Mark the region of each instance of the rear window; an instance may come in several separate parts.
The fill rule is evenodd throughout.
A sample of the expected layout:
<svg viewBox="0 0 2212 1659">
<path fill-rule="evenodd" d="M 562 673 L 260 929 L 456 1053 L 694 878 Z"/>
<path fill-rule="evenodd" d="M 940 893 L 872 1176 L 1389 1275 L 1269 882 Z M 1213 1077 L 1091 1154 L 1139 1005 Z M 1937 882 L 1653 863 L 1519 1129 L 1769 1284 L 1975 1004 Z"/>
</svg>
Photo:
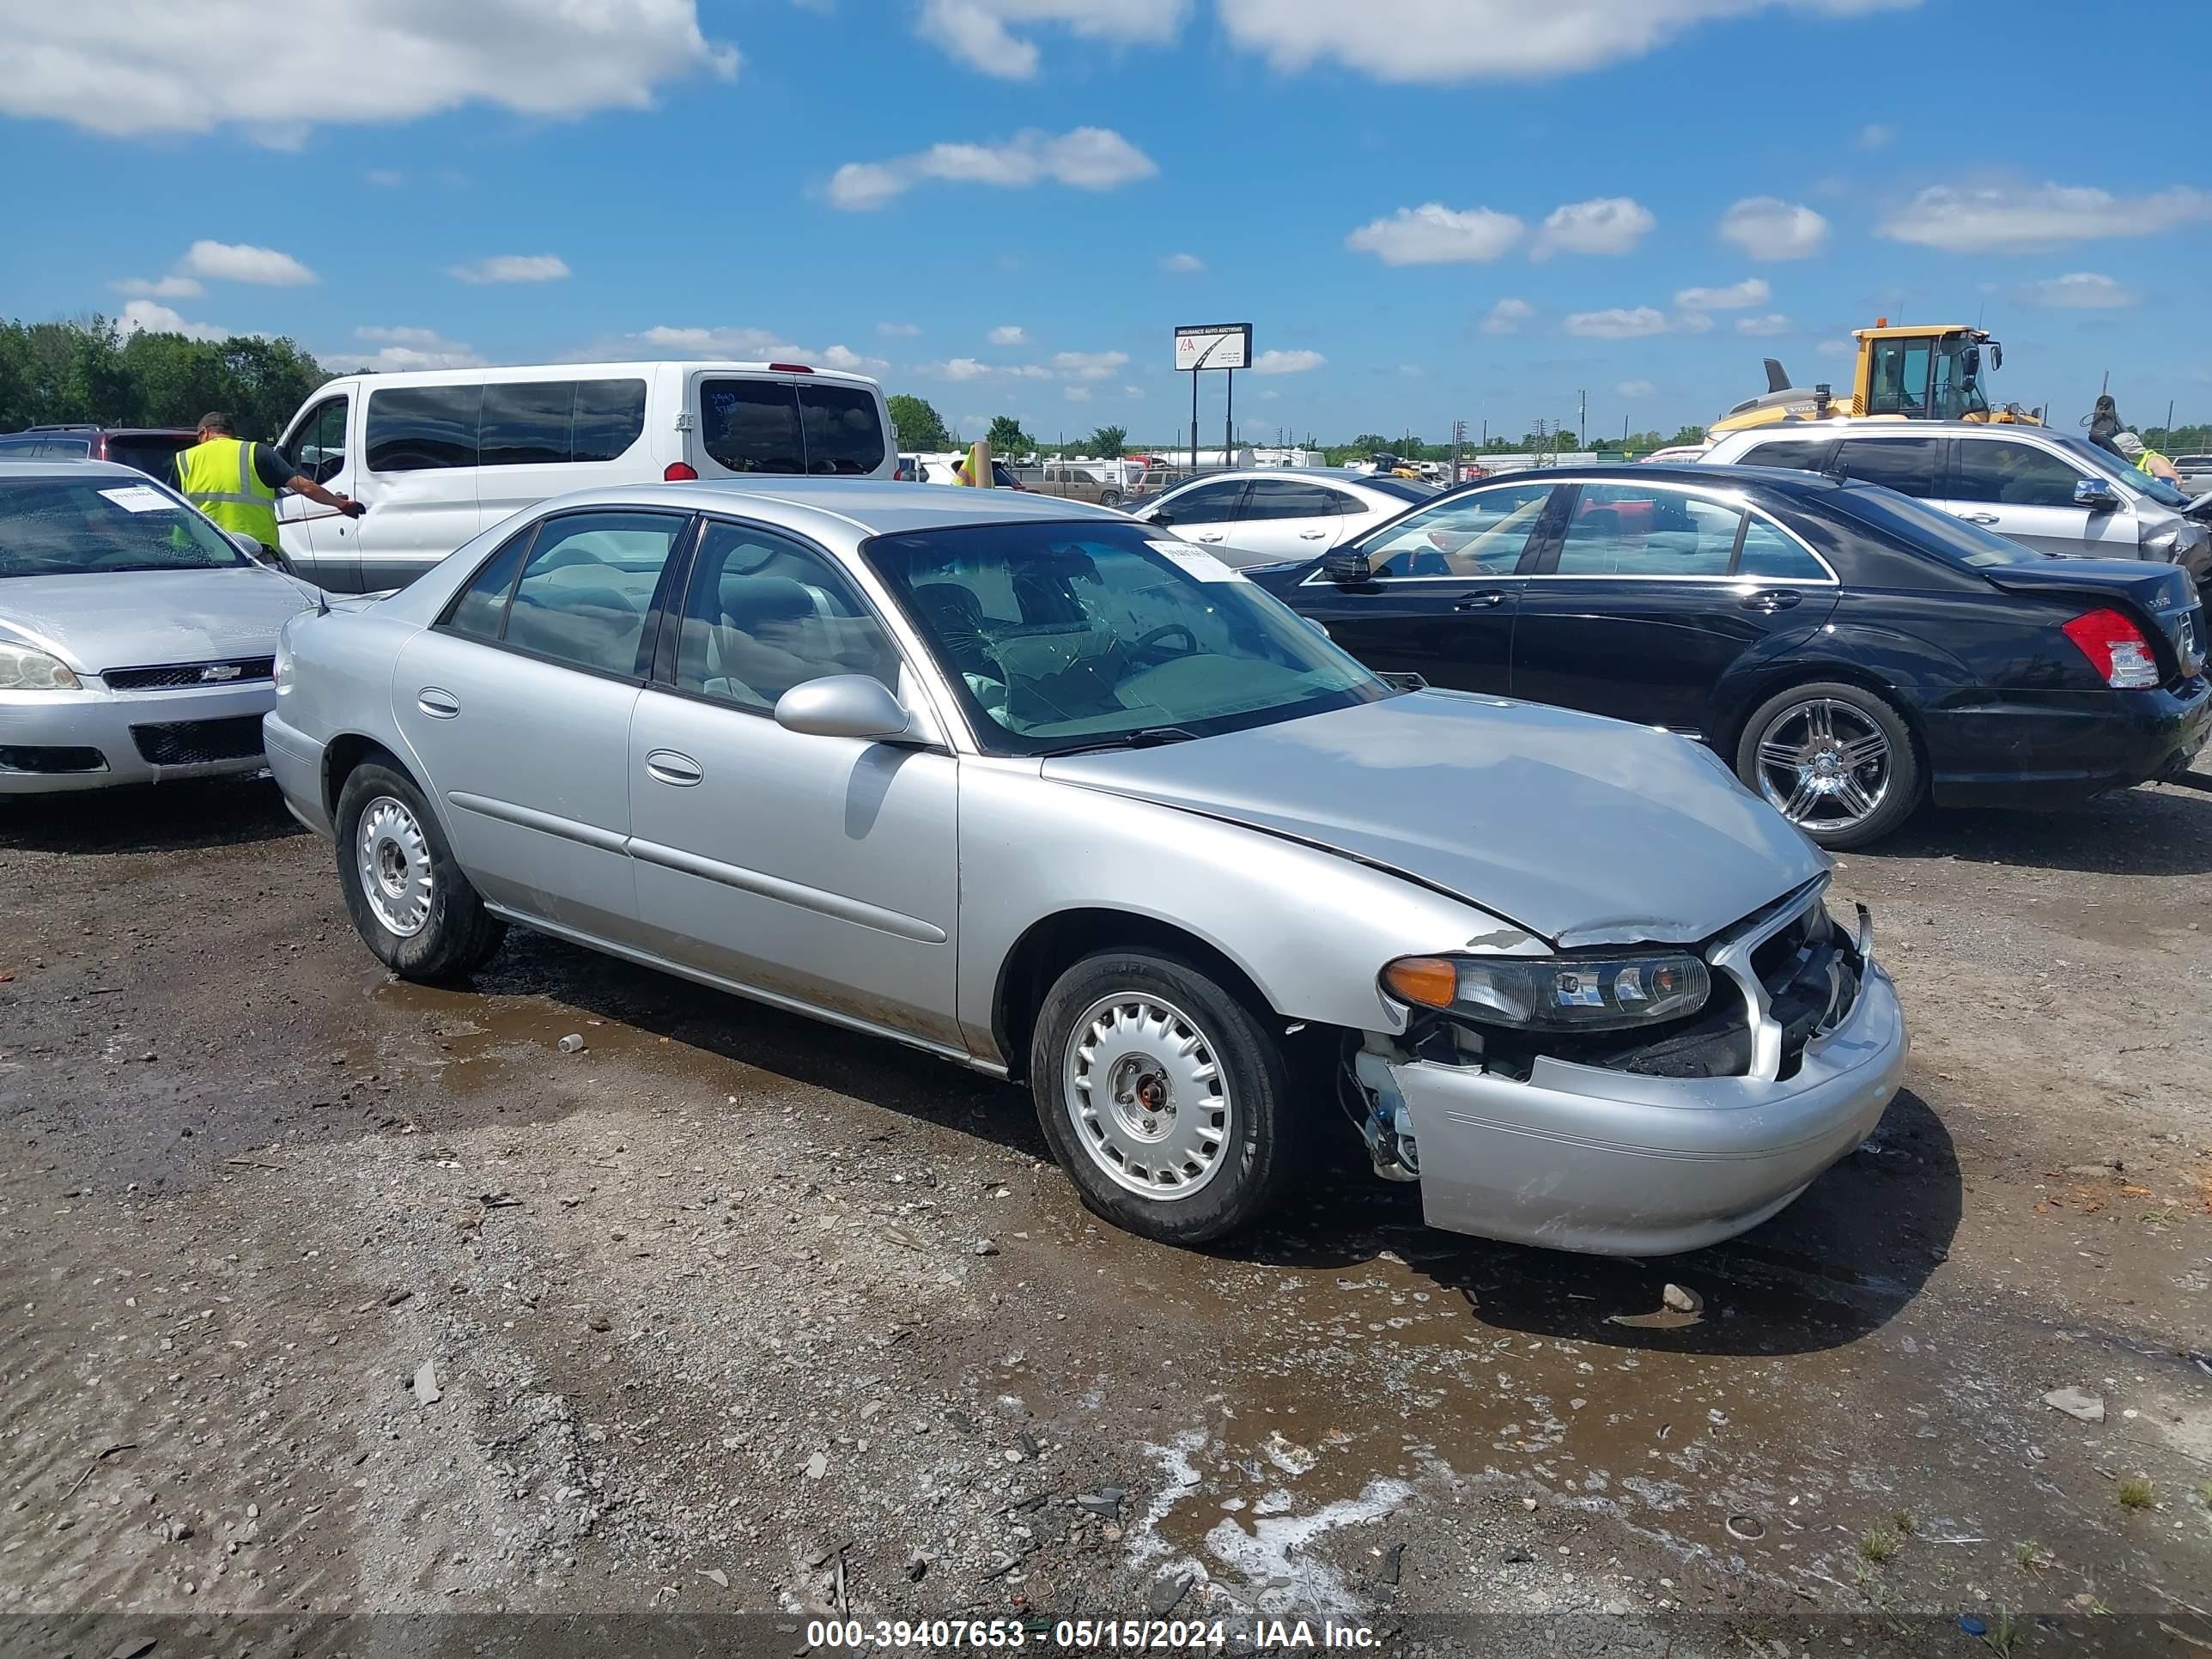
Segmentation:
<svg viewBox="0 0 2212 1659">
<path fill-rule="evenodd" d="M 1849 486 L 1821 498 L 1838 512 L 1864 526 L 1956 564 L 1978 568 L 2037 562 L 2051 556 L 1890 490 Z"/>
<path fill-rule="evenodd" d="M 473 466 L 479 465 L 479 431 L 484 388 L 479 385 L 392 388 L 371 391 L 367 410 L 367 465 L 371 471 L 382 473 Z"/>
<path fill-rule="evenodd" d="M 52 459 L 87 458 L 90 452 L 90 441 L 84 438 L 19 437 L 0 441 L 0 458 L 16 459 Z"/>
<path fill-rule="evenodd" d="M 875 394 L 868 388 L 826 383 L 801 385 L 740 379 L 709 379 L 700 382 L 702 447 L 716 463 L 732 472 L 859 476 L 874 473 L 883 464 L 889 446 Z"/>
<path fill-rule="evenodd" d="M 132 434 L 109 438 L 106 446 L 106 459 L 165 480 L 171 477 L 178 453 L 196 444 L 195 436 L 179 435 Z"/>
</svg>

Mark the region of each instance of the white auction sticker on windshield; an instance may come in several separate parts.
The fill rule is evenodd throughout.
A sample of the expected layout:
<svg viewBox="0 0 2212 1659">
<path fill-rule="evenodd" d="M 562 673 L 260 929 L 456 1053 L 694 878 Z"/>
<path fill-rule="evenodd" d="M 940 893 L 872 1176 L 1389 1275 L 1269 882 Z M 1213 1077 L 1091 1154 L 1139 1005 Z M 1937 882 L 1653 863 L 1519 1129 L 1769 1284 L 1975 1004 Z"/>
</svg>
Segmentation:
<svg viewBox="0 0 2212 1659">
<path fill-rule="evenodd" d="M 1146 545 L 1172 561 L 1199 580 L 1206 582 L 1241 582 L 1248 580 L 1242 572 L 1223 562 L 1210 552 L 1186 543 L 1167 540 L 1148 540 Z"/>
<path fill-rule="evenodd" d="M 177 503 L 149 485 L 134 485 L 98 491 L 101 496 L 127 511 L 134 514 L 165 510 L 177 510 Z"/>
</svg>

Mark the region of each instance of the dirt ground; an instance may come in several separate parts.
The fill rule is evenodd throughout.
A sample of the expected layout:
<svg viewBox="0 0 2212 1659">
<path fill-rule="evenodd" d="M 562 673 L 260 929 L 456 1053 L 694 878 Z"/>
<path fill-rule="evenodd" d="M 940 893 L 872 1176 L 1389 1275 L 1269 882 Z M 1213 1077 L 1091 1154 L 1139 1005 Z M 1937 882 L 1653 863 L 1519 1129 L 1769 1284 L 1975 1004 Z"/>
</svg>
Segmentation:
<svg viewBox="0 0 2212 1659">
<path fill-rule="evenodd" d="M 1935 816 L 1840 870 L 1839 893 L 1869 903 L 1916 1036 L 1908 1084 L 1876 1134 L 1780 1217 L 1728 1246 L 1649 1262 L 1582 1259 L 1425 1231 L 1414 1197 L 1347 1162 L 1282 1223 L 1212 1254 L 1151 1246 L 1096 1223 L 1048 1161 L 1026 1095 L 937 1062 L 520 933 L 472 989 L 428 991 L 388 979 L 345 921 L 326 845 L 295 828 L 264 783 L 0 809 L 0 1646 L 99 1656 L 88 1620 L 246 1613 L 769 1613 L 770 1651 L 799 1651 L 809 1618 L 1146 1616 L 1226 1620 L 1232 1648 L 1272 1638 L 1263 1616 L 1338 1617 L 1409 1650 L 1571 1652 L 2203 1651 L 2212 1637 L 2212 794 L 2150 787 L 2051 818 Z M 2068 1387 L 2101 1401 L 2100 1422 L 2044 1403 Z M 1703 1299 L 1695 1318 L 1667 1311 L 1670 1283 Z"/>
</svg>

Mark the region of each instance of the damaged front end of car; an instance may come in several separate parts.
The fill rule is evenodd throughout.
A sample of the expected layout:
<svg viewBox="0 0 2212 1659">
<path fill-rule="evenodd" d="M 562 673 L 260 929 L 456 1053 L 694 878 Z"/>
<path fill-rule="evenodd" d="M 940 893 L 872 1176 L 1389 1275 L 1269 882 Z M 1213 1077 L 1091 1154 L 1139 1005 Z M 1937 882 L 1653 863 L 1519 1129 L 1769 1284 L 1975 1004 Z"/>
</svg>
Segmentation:
<svg viewBox="0 0 2212 1659">
<path fill-rule="evenodd" d="M 1401 958 L 1383 968 L 1382 987 L 1408 1014 L 1402 1033 L 1367 1032 L 1348 1041 L 1338 1086 L 1380 1176 L 1421 1183 L 1426 1219 L 1448 1230 L 1607 1254 L 1652 1254 L 1696 1248 L 1742 1231 L 1775 1212 L 1874 1127 L 1901 1079 L 1907 1041 L 1893 988 L 1873 956 L 1871 921 L 1862 906 L 1848 927 L 1829 910 L 1825 873 L 1712 938 L 1688 946 L 1636 945 L 1542 956 L 1457 954 Z"/>
</svg>

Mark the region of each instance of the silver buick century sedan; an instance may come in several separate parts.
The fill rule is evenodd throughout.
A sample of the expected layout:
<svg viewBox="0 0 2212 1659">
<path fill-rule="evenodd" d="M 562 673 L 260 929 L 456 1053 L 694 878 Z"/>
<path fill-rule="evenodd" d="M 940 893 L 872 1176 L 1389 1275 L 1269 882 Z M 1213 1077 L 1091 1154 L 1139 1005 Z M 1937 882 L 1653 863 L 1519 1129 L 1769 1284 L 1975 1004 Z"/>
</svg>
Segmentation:
<svg viewBox="0 0 2212 1659">
<path fill-rule="evenodd" d="M 1870 1132 L 1900 1082 L 1908 1039 L 1863 913 L 1845 925 L 1826 908 L 1827 859 L 1693 742 L 1635 725 L 1378 678 L 1206 550 L 1113 512 L 1030 495 L 848 480 L 635 486 L 567 497 L 497 526 L 397 596 L 287 624 L 265 746 L 293 811 L 335 842 L 345 901 L 371 950 L 403 976 L 465 976 L 516 923 L 1028 1084 L 1054 1153 L 1093 1210 L 1138 1233 L 1185 1244 L 1219 1237 L 1263 1214 L 1325 1136 L 1357 1133 L 1382 1178 L 1417 1182 L 1434 1226 L 1577 1250 L 1647 1255 L 1705 1245 L 1769 1218 Z"/>
</svg>

